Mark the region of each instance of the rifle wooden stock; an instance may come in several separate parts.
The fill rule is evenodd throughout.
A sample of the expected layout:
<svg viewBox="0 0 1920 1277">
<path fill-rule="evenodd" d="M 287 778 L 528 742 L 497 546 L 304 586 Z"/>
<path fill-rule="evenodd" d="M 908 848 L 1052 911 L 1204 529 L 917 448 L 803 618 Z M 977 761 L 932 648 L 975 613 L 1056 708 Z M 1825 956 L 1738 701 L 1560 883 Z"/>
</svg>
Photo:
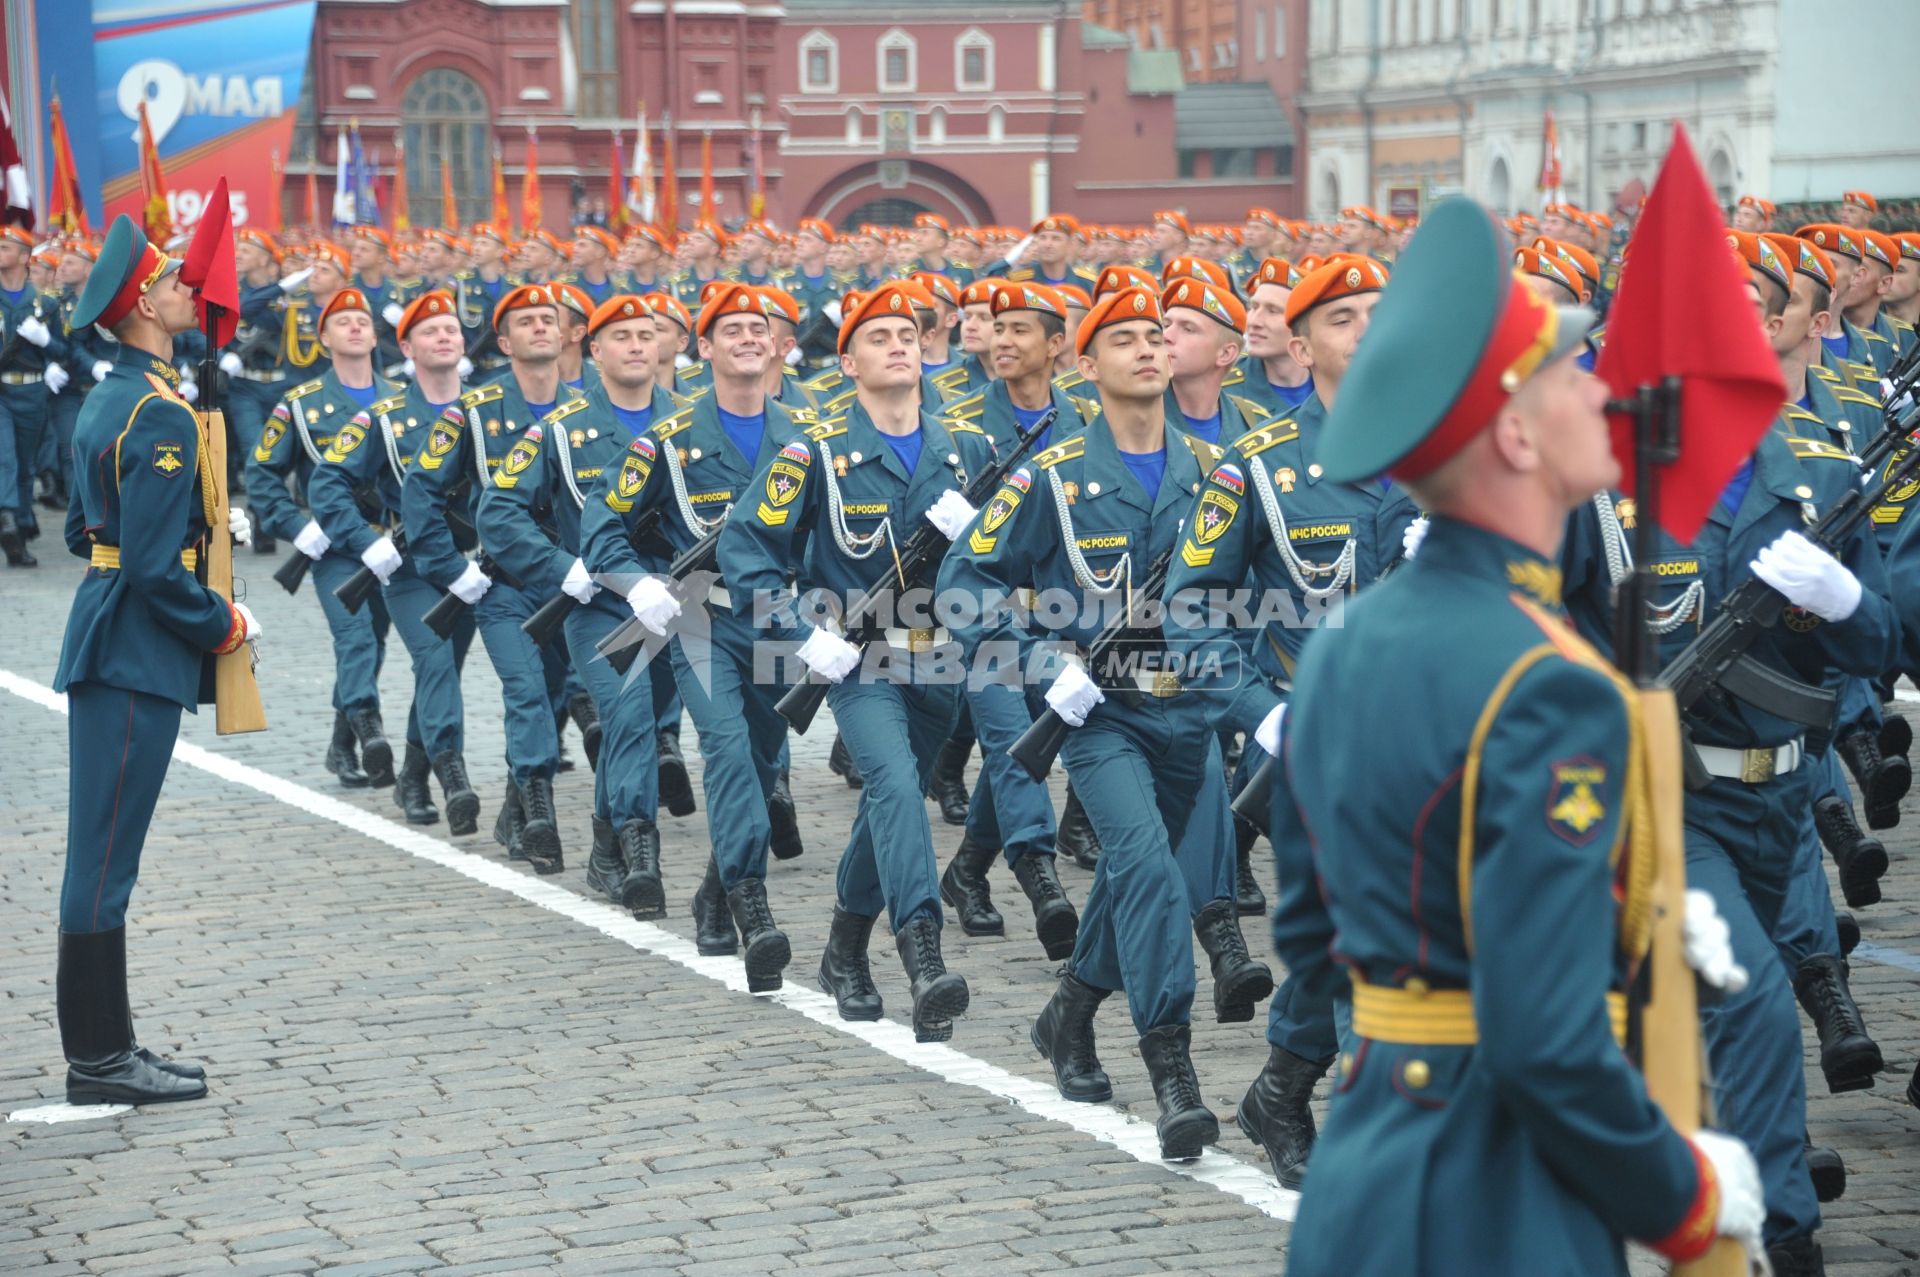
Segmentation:
<svg viewBox="0 0 1920 1277">
<path fill-rule="evenodd" d="M 229 601 L 233 600 L 233 541 L 228 529 L 229 500 L 226 488 L 226 425 L 223 414 L 217 409 L 199 414 L 203 431 L 201 447 L 206 450 L 209 474 L 213 476 L 214 520 L 206 539 L 206 585 Z M 265 730 L 267 723 L 252 663 L 253 649 L 244 643 L 237 652 L 214 656 L 214 680 L 216 733 L 225 735 Z"/>
</svg>

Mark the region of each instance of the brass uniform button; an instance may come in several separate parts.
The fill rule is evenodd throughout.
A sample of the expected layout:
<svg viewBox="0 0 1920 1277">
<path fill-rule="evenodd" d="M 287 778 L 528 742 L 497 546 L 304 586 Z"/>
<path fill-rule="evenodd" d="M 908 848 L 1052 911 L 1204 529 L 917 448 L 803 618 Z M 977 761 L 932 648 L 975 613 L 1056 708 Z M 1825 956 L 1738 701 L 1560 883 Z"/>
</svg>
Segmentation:
<svg viewBox="0 0 1920 1277">
<path fill-rule="evenodd" d="M 1424 979 L 1417 977 L 1413 977 L 1406 980 L 1403 987 L 1406 993 L 1415 997 L 1422 998 L 1426 997 L 1430 991 L 1430 987 Z"/>
<path fill-rule="evenodd" d="M 1408 1087 L 1416 1090 L 1425 1088 L 1431 1080 L 1430 1068 L 1424 1060 L 1414 1059 L 1406 1062 L 1403 1068 L 1403 1077 Z"/>
</svg>

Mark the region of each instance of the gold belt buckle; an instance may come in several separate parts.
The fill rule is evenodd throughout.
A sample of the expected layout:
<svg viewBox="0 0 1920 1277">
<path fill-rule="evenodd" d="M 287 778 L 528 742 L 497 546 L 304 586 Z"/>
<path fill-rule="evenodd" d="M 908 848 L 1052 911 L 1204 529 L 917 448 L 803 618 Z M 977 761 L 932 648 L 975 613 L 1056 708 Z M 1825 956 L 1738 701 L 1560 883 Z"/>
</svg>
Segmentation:
<svg viewBox="0 0 1920 1277">
<path fill-rule="evenodd" d="M 1741 780 L 1748 784 L 1762 784 L 1771 781 L 1776 776 L 1778 751 L 1774 749 L 1748 749 L 1743 751 Z"/>
<path fill-rule="evenodd" d="M 931 651 L 935 646 L 935 631 L 933 627 L 909 629 L 907 636 L 907 647 L 910 652 L 923 653 Z"/>
<path fill-rule="evenodd" d="M 1151 694 L 1157 698 L 1169 698 L 1179 694 L 1183 690 L 1177 675 L 1169 671 L 1161 671 L 1156 673 Z"/>
</svg>

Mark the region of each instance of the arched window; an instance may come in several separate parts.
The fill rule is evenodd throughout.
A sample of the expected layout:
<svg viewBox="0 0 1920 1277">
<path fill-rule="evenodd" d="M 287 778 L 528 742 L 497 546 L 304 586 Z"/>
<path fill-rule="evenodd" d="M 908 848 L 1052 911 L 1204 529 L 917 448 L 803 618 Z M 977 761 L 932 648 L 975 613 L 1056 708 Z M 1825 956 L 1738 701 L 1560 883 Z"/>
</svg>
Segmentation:
<svg viewBox="0 0 1920 1277">
<path fill-rule="evenodd" d="M 928 120 L 927 140 L 933 144 L 944 144 L 947 140 L 947 114 L 944 107 L 936 106 L 929 111 Z"/>
<path fill-rule="evenodd" d="M 845 143 L 852 148 L 860 145 L 862 141 L 863 117 L 862 112 L 856 108 L 848 111 L 846 118 Z"/>
<path fill-rule="evenodd" d="M 822 30 L 814 30 L 802 39 L 799 46 L 800 66 L 800 81 L 803 93 L 828 94 L 838 92 L 837 42 L 832 36 Z"/>
<path fill-rule="evenodd" d="M 916 60 L 917 46 L 914 38 L 903 29 L 894 28 L 880 38 L 877 48 L 878 71 L 877 80 L 880 92 L 912 92 L 916 90 L 917 74 Z"/>
<path fill-rule="evenodd" d="M 997 105 L 989 109 L 988 116 L 988 141 L 994 143 L 1004 142 L 1005 136 L 1006 113 L 1003 107 Z"/>
<path fill-rule="evenodd" d="M 408 198 L 415 220 L 426 225 L 428 210 L 436 210 L 440 224 L 457 227 L 468 218 L 478 218 L 486 204 L 486 187 L 489 174 L 490 114 L 484 94 L 473 78 L 444 66 L 423 72 L 407 87 L 402 104 L 402 125 L 408 165 Z M 458 209 L 442 209 L 441 161 L 447 162 Z"/>
<path fill-rule="evenodd" d="M 955 42 L 955 84 L 957 89 L 964 91 L 988 91 L 994 87 L 994 46 L 992 38 L 978 28 L 969 28 Z"/>
<path fill-rule="evenodd" d="M 1512 191 L 1511 175 L 1505 158 L 1495 158 L 1490 170 L 1488 192 L 1488 204 L 1498 216 L 1506 217 L 1511 211 Z"/>
</svg>

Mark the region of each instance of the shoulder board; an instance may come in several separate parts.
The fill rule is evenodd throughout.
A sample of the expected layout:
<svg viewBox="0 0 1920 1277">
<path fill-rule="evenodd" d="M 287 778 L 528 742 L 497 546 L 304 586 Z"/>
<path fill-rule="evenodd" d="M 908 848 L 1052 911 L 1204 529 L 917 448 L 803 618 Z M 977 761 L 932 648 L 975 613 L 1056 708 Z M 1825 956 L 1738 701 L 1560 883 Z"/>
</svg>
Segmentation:
<svg viewBox="0 0 1920 1277">
<path fill-rule="evenodd" d="M 503 399 L 505 388 L 496 382 L 470 391 L 460 397 L 462 406 L 472 408 Z"/>
<path fill-rule="evenodd" d="M 1870 328 L 1860 329 L 1862 335 L 1866 340 L 1879 342 L 1883 344 L 1887 344 L 1888 340 L 1884 335 Z"/>
<path fill-rule="evenodd" d="M 1836 398 L 1843 402 L 1851 402 L 1863 404 L 1877 408 L 1881 407 L 1880 401 L 1869 394 L 1854 387 L 1839 386 L 1834 388 L 1833 392 Z"/>
<path fill-rule="evenodd" d="M 1032 281 L 1035 277 L 1035 272 L 1029 268 L 1020 268 L 1008 273 L 1006 277 L 1007 281 L 1011 283 Z"/>
<path fill-rule="evenodd" d="M 590 402 L 585 396 L 566 401 L 549 414 L 549 420 L 558 421 L 586 409 Z"/>
<path fill-rule="evenodd" d="M 979 435 L 986 434 L 980 427 L 959 420 L 948 420 L 943 423 L 950 434 L 957 433 L 967 433 Z"/>
<path fill-rule="evenodd" d="M 696 361 L 676 371 L 676 379 L 681 379 L 696 375 L 703 371 L 705 366 L 704 361 Z"/>
<path fill-rule="evenodd" d="M 1785 406 L 1784 415 L 1790 420 L 1800 420 L 1813 421 L 1825 425 L 1824 421 L 1816 414 L 1795 404 Z"/>
<path fill-rule="evenodd" d="M 818 441 L 833 437 L 846 432 L 844 418 L 835 417 L 805 427 L 804 432 L 811 440 Z"/>
<path fill-rule="evenodd" d="M 813 409 L 806 407 L 793 407 L 788 410 L 792 423 L 803 428 L 817 423 L 818 419 Z"/>
<path fill-rule="evenodd" d="M 1228 395 L 1230 399 L 1249 423 L 1262 422 L 1274 415 L 1272 411 L 1244 397 L 1236 395 Z"/>
<path fill-rule="evenodd" d="M 1069 390 L 1084 383 L 1086 379 L 1082 373 L 1076 368 L 1061 374 L 1053 380 L 1052 385 L 1062 390 Z"/>
<path fill-rule="evenodd" d="M 967 371 L 963 366 L 949 369 L 945 369 L 929 378 L 937 386 L 944 389 L 956 380 L 965 381 Z"/>
<path fill-rule="evenodd" d="M 1097 273 L 1084 266 L 1075 266 L 1070 269 L 1070 274 L 1089 283 L 1097 283 L 1098 277 Z"/>
<path fill-rule="evenodd" d="M 830 413 L 835 410 L 843 408 L 857 397 L 857 389 L 850 389 L 829 399 L 821 409 L 822 413 Z"/>
<path fill-rule="evenodd" d="M 1252 431 L 1233 443 L 1235 449 L 1243 456 L 1252 456 L 1274 445 L 1296 439 L 1299 433 L 1296 422 L 1289 417 Z"/>
<path fill-rule="evenodd" d="M 1076 436 L 1052 446 L 1033 458 L 1033 463 L 1036 467 L 1047 469 L 1064 461 L 1080 457 L 1084 452 L 1084 436 Z"/>
<path fill-rule="evenodd" d="M 1222 382 L 1222 387 L 1239 385 L 1245 382 L 1245 369 L 1236 363 Z"/>
<path fill-rule="evenodd" d="M 965 418 L 981 415 L 984 410 L 984 391 L 980 391 L 948 403 L 941 411 L 944 416 Z"/>
<path fill-rule="evenodd" d="M 403 406 L 407 395 L 403 392 L 377 401 L 368 409 L 369 413 L 376 416 L 391 413 Z"/>
<path fill-rule="evenodd" d="M 690 427 L 695 405 L 690 404 L 670 416 L 653 424 L 650 433 L 661 439 L 666 439 Z"/>
<path fill-rule="evenodd" d="M 1809 372 L 1828 381 L 1836 382 L 1840 381 L 1839 374 L 1825 364 L 1810 364 Z"/>
<path fill-rule="evenodd" d="M 317 378 L 291 389 L 285 397 L 291 399 L 296 399 L 315 392 L 320 388 L 323 382 L 324 378 Z"/>
<path fill-rule="evenodd" d="M 1070 397 L 1070 401 L 1075 405 L 1081 415 L 1083 422 L 1089 423 L 1102 412 L 1102 406 L 1099 400 L 1090 398 L 1080 398 Z"/>
<path fill-rule="evenodd" d="M 1797 459 L 1804 459 L 1820 458 L 1850 462 L 1854 461 L 1852 454 L 1834 445 L 1814 440 L 1790 436 L 1787 441 Z"/>
<path fill-rule="evenodd" d="M 1590 330 L 1586 339 L 1588 343 L 1596 349 L 1600 348 L 1604 345 L 1605 335 L 1605 325 Z"/>
<path fill-rule="evenodd" d="M 1225 447 L 1205 440 L 1190 434 L 1185 440 L 1200 465 L 1203 476 L 1211 472 L 1225 454 Z"/>
</svg>

